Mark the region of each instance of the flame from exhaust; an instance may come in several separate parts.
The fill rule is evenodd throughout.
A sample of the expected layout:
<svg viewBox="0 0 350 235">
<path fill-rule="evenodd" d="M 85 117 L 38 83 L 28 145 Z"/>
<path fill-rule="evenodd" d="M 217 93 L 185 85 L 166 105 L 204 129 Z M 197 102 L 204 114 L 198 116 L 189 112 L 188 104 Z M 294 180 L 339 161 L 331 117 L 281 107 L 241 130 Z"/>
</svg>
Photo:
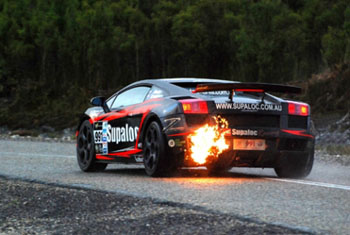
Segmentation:
<svg viewBox="0 0 350 235">
<path fill-rule="evenodd" d="M 189 152 L 190 150 L 190 156 L 193 160 L 195 162 L 199 164 L 204 164 L 207 160 L 209 156 L 217 157 L 221 153 L 225 150 L 229 148 L 229 146 L 225 141 L 225 133 L 227 130 L 228 124 L 227 120 L 219 116 L 214 118 L 216 122 L 216 125 L 209 125 L 207 124 L 201 127 L 194 131 L 194 133 L 188 136 L 190 145 Z"/>
</svg>

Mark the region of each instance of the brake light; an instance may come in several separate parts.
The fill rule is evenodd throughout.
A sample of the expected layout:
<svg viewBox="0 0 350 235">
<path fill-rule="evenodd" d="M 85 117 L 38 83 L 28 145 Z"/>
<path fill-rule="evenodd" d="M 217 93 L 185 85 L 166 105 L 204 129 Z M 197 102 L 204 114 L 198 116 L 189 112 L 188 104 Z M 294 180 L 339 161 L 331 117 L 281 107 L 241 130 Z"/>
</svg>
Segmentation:
<svg viewBox="0 0 350 235">
<path fill-rule="evenodd" d="M 288 114 L 292 115 L 307 116 L 308 116 L 310 112 L 309 111 L 309 105 L 308 105 L 304 103 L 292 102 L 288 102 Z"/>
<path fill-rule="evenodd" d="M 234 89 L 234 91 L 239 92 L 251 92 L 262 93 L 265 91 L 262 89 Z"/>
<path fill-rule="evenodd" d="M 183 110 L 185 114 L 207 114 L 208 112 L 207 102 L 202 100 L 196 99 L 187 99 L 185 100 L 180 100 L 180 101 L 182 104 Z"/>
</svg>

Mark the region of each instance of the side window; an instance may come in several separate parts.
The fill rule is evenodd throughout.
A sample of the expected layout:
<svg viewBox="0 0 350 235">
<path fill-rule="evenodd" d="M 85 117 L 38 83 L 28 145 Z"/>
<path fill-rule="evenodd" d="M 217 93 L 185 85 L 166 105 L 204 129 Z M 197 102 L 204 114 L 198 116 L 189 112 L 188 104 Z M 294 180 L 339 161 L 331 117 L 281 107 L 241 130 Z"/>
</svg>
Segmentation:
<svg viewBox="0 0 350 235">
<path fill-rule="evenodd" d="M 150 90 L 152 88 L 143 86 L 144 87 L 136 87 L 125 91 L 119 94 L 112 105 L 111 109 L 115 109 L 119 107 L 122 107 L 131 105 L 141 103 L 144 101 L 147 94 Z"/>
<path fill-rule="evenodd" d="M 151 90 L 148 94 L 146 98 L 146 100 L 149 100 L 150 99 L 164 97 L 166 94 L 167 93 L 163 90 L 155 86 L 153 86 Z"/>
</svg>

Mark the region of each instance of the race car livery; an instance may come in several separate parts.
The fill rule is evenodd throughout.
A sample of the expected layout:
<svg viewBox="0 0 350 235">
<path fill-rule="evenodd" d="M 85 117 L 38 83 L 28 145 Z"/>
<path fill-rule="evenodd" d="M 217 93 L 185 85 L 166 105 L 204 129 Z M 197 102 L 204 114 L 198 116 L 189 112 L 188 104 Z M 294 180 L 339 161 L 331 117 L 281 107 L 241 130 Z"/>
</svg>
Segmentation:
<svg viewBox="0 0 350 235">
<path fill-rule="evenodd" d="M 293 86 L 259 83 L 243 83 L 216 79 L 174 78 L 171 79 L 152 79 L 139 81 L 131 84 L 117 92 L 107 99 L 103 97 L 96 97 L 91 100 L 92 107 L 86 110 L 77 128 L 77 158 L 80 168 L 84 171 L 93 171 L 104 170 L 108 164 L 120 162 L 127 163 L 143 163 L 147 174 L 151 176 L 162 176 L 182 167 L 206 166 L 210 172 L 225 171 L 233 167 L 265 167 L 274 168 L 279 177 L 306 177 L 312 169 L 314 154 L 314 137 L 312 130 L 309 105 L 305 103 L 282 99 L 269 93 L 285 93 L 296 94 L 301 93 L 301 89 Z"/>
</svg>

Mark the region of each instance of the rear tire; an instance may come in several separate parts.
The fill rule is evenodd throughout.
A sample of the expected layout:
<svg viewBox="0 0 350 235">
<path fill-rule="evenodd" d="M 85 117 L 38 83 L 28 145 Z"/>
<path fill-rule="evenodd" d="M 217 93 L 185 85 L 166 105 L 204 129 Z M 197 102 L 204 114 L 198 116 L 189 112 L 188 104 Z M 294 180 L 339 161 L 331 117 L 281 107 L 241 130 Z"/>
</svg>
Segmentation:
<svg viewBox="0 0 350 235">
<path fill-rule="evenodd" d="M 143 143 L 143 155 L 145 170 L 148 176 L 156 177 L 163 176 L 172 172 L 173 165 L 170 160 L 170 156 L 166 156 L 165 148 L 166 149 L 164 134 L 162 134 L 160 125 L 156 121 L 152 121 L 147 128 L 144 138 Z"/>
<path fill-rule="evenodd" d="M 282 178 L 303 178 L 307 177 L 310 173 L 312 169 L 314 158 L 314 149 L 312 149 L 306 158 L 301 158 L 293 156 L 285 156 L 281 157 L 280 161 L 279 166 L 278 166 L 274 168 L 277 175 Z"/>
<path fill-rule="evenodd" d="M 103 171 L 107 167 L 106 163 L 96 163 L 95 147 L 94 143 L 93 130 L 92 126 L 88 120 L 87 120 L 82 123 L 82 124 L 79 130 L 79 133 L 77 139 L 77 158 L 78 164 L 81 170 L 85 172 Z"/>
</svg>

